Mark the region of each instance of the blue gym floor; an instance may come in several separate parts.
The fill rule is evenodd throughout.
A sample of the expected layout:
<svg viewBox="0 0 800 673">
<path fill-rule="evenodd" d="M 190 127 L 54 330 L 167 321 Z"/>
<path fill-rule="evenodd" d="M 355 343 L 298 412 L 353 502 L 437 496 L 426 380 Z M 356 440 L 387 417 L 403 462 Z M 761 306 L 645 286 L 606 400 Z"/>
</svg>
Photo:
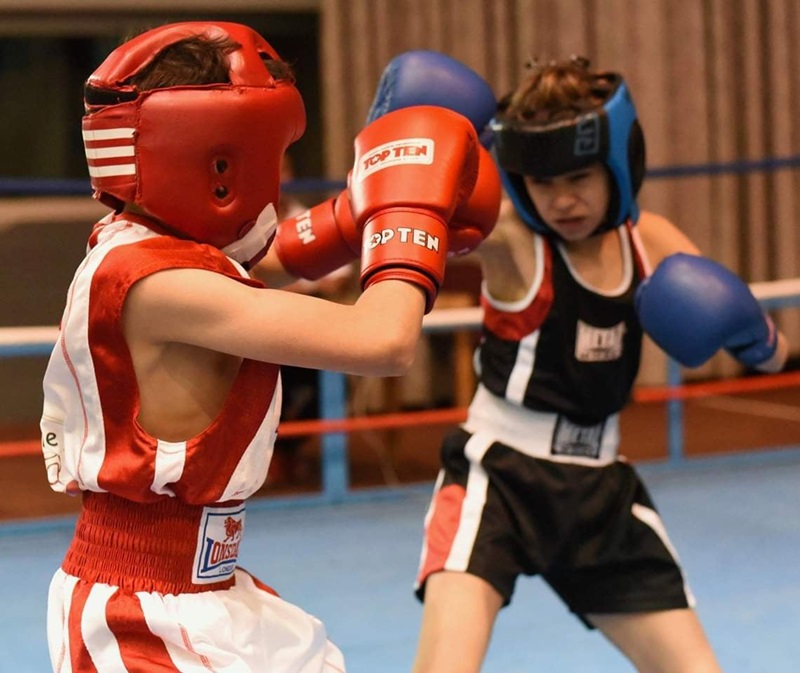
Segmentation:
<svg viewBox="0 0 800 673">
<path fill-rule="evenodd" d="M 698 610 L 726 673 L 789 673 L 800 670 L 800 447 L 781 451 L 691 460 L 681 464 L 656 464 L 640 466 L 685 565 L 698 602 Z M 380 492 L 382 497 L 334 506 L 283 507 L 269 501 L 257 501 L 249 508 L 241 564 L 295 603 L 324 620 L 331 636 L 345 654 L 349 673 L 398 673 L 410 671 L 421 609 L 410 592 L 419 554 L 421 526 L 430 486 Z M 488 673 L 617 673 L 632 670 L 625 660 L 595 632 L 589 632 L 556 601 L 538 579 L 521 580 L 512 605 L 501 613 L 484 671 Z M 50 671 L 45 641 L 45 607 L 48 582 L 68 543 L 72 518 L 0 525 L 0 672 L 34 673 Z"/>
</svg>

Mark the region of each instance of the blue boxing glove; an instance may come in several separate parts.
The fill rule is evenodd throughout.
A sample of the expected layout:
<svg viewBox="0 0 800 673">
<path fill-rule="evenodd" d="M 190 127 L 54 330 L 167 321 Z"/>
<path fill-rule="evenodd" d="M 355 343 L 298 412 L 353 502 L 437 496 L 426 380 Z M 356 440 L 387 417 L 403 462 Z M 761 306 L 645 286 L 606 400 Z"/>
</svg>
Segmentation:
<svg viewBox="0 0 800 673">
<path fill-rule="evenodd" d="M 469 119 L 481 138 L 482 144 L 487 144 L 483 134 L 489 122 L 496 112 L 496 99 L 490 86 L 481 76 L 461 62 L 443 54 L 433 51 L 417 50 L 405 52 L 392 59 L 383 72 L 367 118 L 367 124 L 391 111 L 418 105 L 431 105 L 444 107 L 461 114 Z"/>
<path fill-rule="evenodd" d="M 775 353 L 778 341 L 777 332 L 772 321 L 764 312 L 746 283 L 726 268 L 707 258 L 679 253 L 665 258 L 650 277 L 643 281 L 637 290 L 635 304 L 643 329 L 665 352 L 685 366 L 698 367 L 723 348 L 743 364 L 754 367 L 770 359 Z"/>
</svg>

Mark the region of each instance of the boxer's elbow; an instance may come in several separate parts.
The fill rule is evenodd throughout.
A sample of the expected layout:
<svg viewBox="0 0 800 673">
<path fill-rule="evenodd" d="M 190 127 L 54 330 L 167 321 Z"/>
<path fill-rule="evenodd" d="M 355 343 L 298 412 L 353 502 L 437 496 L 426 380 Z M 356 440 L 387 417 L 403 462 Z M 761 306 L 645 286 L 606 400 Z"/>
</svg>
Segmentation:
<svg viewBox="0 0 800 673">
<path fill-rule="evenodd" d="M 376 369 L 375 375 L 382 376 L 401 376 L 407 373 L 413 365 L 416 353 L 419 332 L 398 326 L 393 329 L 384 329 L 377 341 L 373 355 L 373 362 Z"/>
</svg>

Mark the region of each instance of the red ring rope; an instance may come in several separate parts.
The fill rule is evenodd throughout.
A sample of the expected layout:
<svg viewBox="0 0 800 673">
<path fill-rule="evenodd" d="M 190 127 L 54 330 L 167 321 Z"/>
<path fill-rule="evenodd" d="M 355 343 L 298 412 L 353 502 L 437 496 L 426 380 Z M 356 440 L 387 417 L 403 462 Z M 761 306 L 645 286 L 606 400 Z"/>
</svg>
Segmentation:
<svg viewBox="0 0 800 673">
<path fill-rule="evenodd" d="M 424 425 L 456 424 L 466 420 L 467 408 L 448 408 L 442 409 L 392 413 L 337 419 L 317 419 L 297 421 L 288 421 L 280 425 L 279 433 L 281 437 L 291 437 L 333 433 L 348 433 L 366 430 L 382 430 Z M 800 385 L 800 372 L 786 372 L 777 374 L 707 382 L 691 383 L 678 386 L 644 386 L 636 388 L 633 393 L 634 402 L 649 403 L 691 399 L 710 396 L 770 390 Z M 17 441 L 0 442 L 0 458 L 6 457 L 36 455 L 40 452 L 39 440 L 21 440 Z"/>
</svg>

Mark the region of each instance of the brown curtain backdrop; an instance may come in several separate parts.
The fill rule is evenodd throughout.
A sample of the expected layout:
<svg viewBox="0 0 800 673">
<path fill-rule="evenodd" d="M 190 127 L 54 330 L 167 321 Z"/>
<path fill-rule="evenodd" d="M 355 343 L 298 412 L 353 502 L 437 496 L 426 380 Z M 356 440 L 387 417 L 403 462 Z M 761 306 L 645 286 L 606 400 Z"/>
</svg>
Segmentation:
<svg viewBox="0 0 800 673">
<path fill-rule="evenodd" d="M 596 67 L 621 71 L 629 82 L 646 136 L 649 168 L 756 160 L 800 154 L 797 114 L 800 110 L 800 56 L 796 36 L 800 34 L 800 6 L 796 0 L 488 0 L 321 0 L 323 108 L 326 170 L 331 177 L 344 177 L 352 161 L 352 139 L 363 123 L 382 69 L 393 56 L 411 49 L 435 49 L 462 60 L 488 80 L 498 96 L 510 90 L 521 76 L 527 58 L 563 58 L 575 54 L 586 55 Z M 800 277 L 800 169 L 783 169 L 647 180 L 641 194 L 640 205 L 669 217 L 695 241 L 704 253 L 753 281 Z M 796 351 L 800 346 L 800 311 L 779 311 L 778 320 Z M 663 379 L 663 359 L 648 345 L 641 379 L 654 382 Z M 721 357 L 690 375 L 701 376 L 737 371 L 729 358 Z"/>
</svg>

